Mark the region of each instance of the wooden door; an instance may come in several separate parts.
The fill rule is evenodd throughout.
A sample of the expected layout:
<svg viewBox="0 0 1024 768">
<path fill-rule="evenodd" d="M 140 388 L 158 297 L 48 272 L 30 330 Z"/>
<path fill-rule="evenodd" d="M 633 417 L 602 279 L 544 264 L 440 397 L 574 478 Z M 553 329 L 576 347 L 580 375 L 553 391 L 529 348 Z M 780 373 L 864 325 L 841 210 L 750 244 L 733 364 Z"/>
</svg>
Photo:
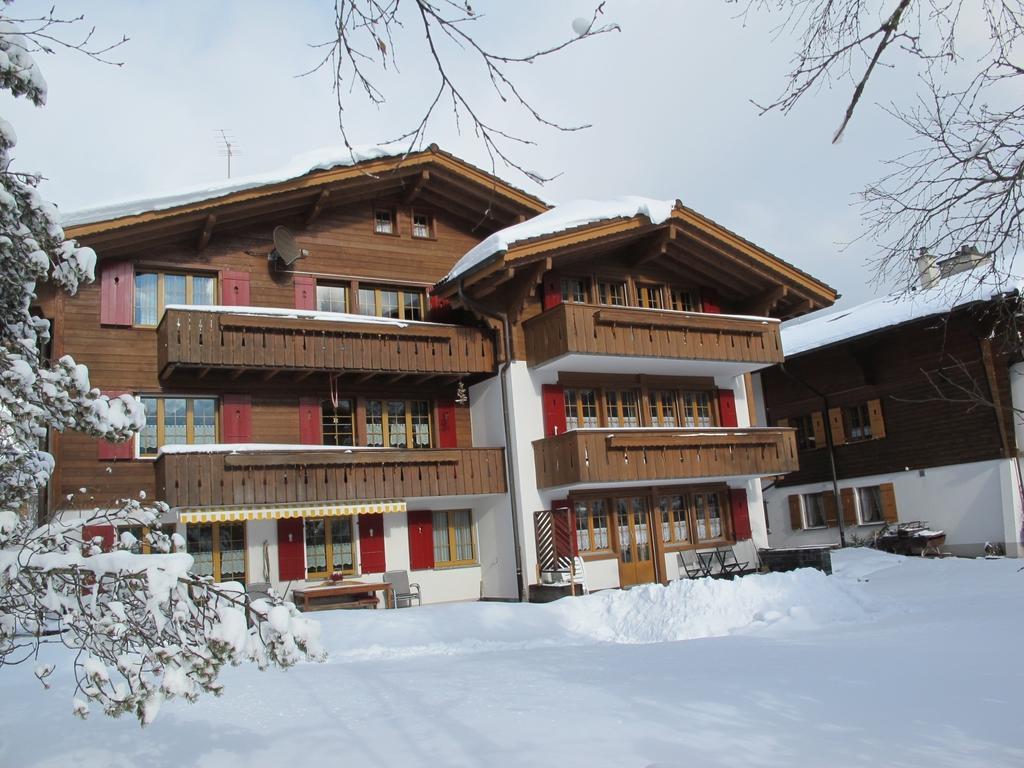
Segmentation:
<svg viewBox="0 0 1024 768">
<path fill-rule="evenodd" d="M 382 573 L 386 570 L 382 514 L 359 515 L 359 539 L 361 574 Z"/>
<path fill-rule="evenodd" d="M 615 521 L 618 551 L 620 585 L 623 587 L 655 581 L 655 573 L 651 521 L 648 498 L 641 496 L 619 498 L 615 500 Z"/>
</svg>

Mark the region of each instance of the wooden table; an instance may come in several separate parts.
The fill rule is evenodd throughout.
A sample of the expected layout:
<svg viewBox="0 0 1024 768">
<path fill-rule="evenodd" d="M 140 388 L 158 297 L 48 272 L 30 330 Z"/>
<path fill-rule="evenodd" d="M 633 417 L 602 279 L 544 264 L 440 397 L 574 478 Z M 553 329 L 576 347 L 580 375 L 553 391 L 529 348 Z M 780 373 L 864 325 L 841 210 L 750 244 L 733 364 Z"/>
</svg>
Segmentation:
<svg viewBox="0 0 1024 768">
<path fill-rule="evenodd" d="M 296 588 L 292 590 L 292 601 L 303 611 L 329 609 L 347 606 L 345 602 L 310 604 L 311 600 L 335 597 L 355 597 L 352 607 L 366 607 L 359 604 L 358 595 L 365 595 L 372 596 L 374 592 L 384 592 L 384 604 L 386 609 L 394 606 L 394 591 L 391 582 L 364 582 L 349 580 L 331 582 L 318 586 Z"/>
</svg>

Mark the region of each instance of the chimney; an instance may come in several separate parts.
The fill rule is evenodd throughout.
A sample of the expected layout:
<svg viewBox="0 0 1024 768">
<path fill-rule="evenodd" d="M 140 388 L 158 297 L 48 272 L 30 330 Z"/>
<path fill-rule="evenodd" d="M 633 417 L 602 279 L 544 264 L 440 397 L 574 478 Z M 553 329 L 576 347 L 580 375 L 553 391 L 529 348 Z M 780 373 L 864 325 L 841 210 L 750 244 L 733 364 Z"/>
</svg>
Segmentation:
<svg viewBox="0 0 1024 768">
<path fill-rule="evenodd" d="M 981 264 L 991 260 L 991 255 L 980 252 L 976 245 L 969 246 L 965 244 L 960 247 L 959 251 L 952 256 L 943 260 L 938 264 L 941 277 L 945 278 L 949 276 L 972 270 Z"/>
<path fill-rule="evenodd" d="M 933 255 L 929 254 L 926 247 L 920 247 L 918 255 L 913 259 L 916 263 L 918 271 L 918 284 L 921 289 L 927 289 L 932 287 L 937 283 L 940 278 L 940 272 L 936 263 L 936 259 Z"/>
</svg>

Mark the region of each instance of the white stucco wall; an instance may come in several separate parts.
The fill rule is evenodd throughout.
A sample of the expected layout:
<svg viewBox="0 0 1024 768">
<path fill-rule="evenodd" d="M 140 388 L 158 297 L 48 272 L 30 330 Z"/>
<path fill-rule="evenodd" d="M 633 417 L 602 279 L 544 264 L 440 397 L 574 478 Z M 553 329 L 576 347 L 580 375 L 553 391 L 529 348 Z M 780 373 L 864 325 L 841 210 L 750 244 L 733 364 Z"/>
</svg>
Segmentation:
<svg viewBox="0 0 1024 768">
<path fill-rule="evenodd" d="M 1018 555 L 1017 536 L 1007 537 L 1007 519 L 1019 520 L 1020 501 L 1017 489 L 1015 461 L 1001 459 L 989 461 L 869 476 L 840 482 L 840 488 L 869 486 L 893 482 L 899 521 L 924 520 L 933 528 L 945 530 L 947 537 L 945 551 L 968 556 L 981 554 L 986 542 L 1002 544 L 1010 555 Z M 838 543 L 838 528 L 827 528 L 795 531 L 791 529 L 788 501 L 790 495 L 831 490 L 831 482 L 767 489 L 765 496 L 770 522 L 769 544 L 773 547 L 783 547 Z M 878 525 L 847 526 L 847 538 L 868 538 L 878 529 Z"/>
</svg>

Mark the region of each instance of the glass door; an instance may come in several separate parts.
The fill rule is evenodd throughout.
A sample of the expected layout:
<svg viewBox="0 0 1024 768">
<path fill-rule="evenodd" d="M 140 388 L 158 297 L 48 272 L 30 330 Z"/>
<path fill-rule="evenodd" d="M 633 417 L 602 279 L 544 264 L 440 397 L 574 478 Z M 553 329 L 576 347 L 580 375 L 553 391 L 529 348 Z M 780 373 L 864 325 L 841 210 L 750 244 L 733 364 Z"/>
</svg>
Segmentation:
<svg viewBox="0 0 1024 768">
<path fill-rule="evenodd" d="M 655 581 L 655 574 L 648 499 L 642 496 L 619 498 L 615 500 L 616 527 L 619 565 L 620 586 L 627 586 Z"/>
</svg>

